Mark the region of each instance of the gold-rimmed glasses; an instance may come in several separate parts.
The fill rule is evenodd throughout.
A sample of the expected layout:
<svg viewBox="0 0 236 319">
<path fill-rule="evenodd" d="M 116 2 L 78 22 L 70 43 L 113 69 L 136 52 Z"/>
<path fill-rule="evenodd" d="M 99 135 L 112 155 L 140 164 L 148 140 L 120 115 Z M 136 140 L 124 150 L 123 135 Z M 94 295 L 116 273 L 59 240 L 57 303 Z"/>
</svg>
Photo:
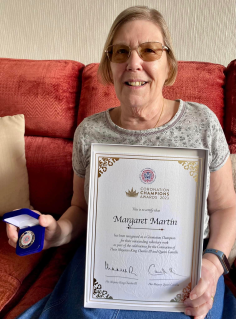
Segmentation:
<svg viewBox="0 0 236 319">
<path fill-rule="evenodd" d="M 164 50 L 169 51 L 169 48 L 163 45 L 162 43 L 158 42 L 146 42 L 141 44 L 137 47 L 132 49 L 128 46 L 123 44 L 118 44 L 110 45 L 105 51 L 109 60 L 112 62 L 117 63 L 122 63 L 126 62 L 129 58 L 132 50 L 136 50 L 136 51 L 141 59 L 148 62 L 154 61 L 160 59 Z"/>
</svg>

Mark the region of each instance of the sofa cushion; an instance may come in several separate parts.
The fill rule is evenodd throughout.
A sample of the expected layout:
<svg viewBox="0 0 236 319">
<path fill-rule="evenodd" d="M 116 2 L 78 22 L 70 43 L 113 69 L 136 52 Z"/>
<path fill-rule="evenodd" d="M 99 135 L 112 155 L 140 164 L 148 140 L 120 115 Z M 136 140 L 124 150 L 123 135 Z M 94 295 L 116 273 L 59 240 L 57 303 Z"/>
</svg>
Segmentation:
<svg viewBox="0 0 236 319">
<path fill-rule="evenodd" d="M 56 250 L 53 249 L 52 253 L 53 257 L 49 262 L 43 269 L 37 280 L 28 290 L 13 309 L 4 316 L 4 319 L 14 319 L 16 318 L 27 309 L 47 295 L 52 292 L 59 279 L 67 265 L 70 261 L 78 247 L 81 243 L 81 238 L 78 238 L 77 240 L 65 245 L 56 248 Z"/>
<path fill-rule="evenodd" d="M 78 116 L 78 125 L 86 117 L 103 111 L 109 108 L 114 107 L 119 105 L 119 101 L 117 97 L 113 85 L 106 86 L 102 85 L 98 80 L 97 76 L 97 72 L 99 64 L 97 63 L 93 63 L 86 66 L 85 67 L 82 74 L 82 87 L 81 92 L 79 109 Z"/>
<path fill-rule="evenodd" d="M 0 216 L 15 209 L 22 208 L 30 208 L 28 176 L 25 155 L 25 144 L 24 140 L 25 124 L 24 115 L 20 115 L 0 117 Z"/>
<path fill-rule="evenodd" d="M 22 257 L 16 255 L 15 248 L 11 247 L 8 243 L 8 239 L 6 233 L 6 225 L 4 221 L 0 221 L 0 241 L 1 245 L 0 254 L 0 307 L 0 312 L 6 304 L 12 299 L 17 292 L 21 285 L 24 279 L 28 276 L 38 263 L 42 256 L 42 252 Z"/>
<path fill-rule="evenodd" d="M 230 149 L 231 153 L 236 153 L 236 60 L 233 60 L 227 67 L 225 71 L 226 76 L 225 93 L 226 91 L 225 102 L 225 133 Z"/>
<path fill-rule="evenodd" d="M 202 103 L 206 105 L 215 112 L 221 124 L 223 125 L 224 92 L 223 88 L 225 81 L 225 77 L 224 73 L 225 67 L 221 65 L 217 64 L 198 62 L 178 62 L 178 76 L 173 86 L 165 87 L 163 93 L 165 98 L 172 99 L 181 99 L 186 101 L 190 101 Z M 119 105 L 119 101 L 116 96 L 113 85 L 105 86 L 99 83 L 97 76 L 98 63 L 94 63 L 86 66 L 83 71 L 82 78 L 82 86 L 79 111 L 78 116 L 78 124 L 86 117 L 91 115 Z"/>
<path fill-rule="evenodd" d="M 84 65 L 78 62 L 65 60 L 51 61 L 44 61 L 12 59 L 6 59 L 2 58 L 0 61 L 0 116 L 20 114 L 24 114 L 26 123 L 26 135 L 47 136 L 54 137 L 73 138 L 74 130 L 76 126 L 77 108 L 80 90 L 80 76 Z"/>
<path fill-rule="evenodd" d="M 72 179 L 73 181 L 72 158 L 72 140 L 59 138 L 37 137 L 29 136 L 25 138 L 26 148 L 26 158 L 29 177 L 30 199 L 31 203 L 35 209 L 40 211 L 42 213 L 48 213 L 60 216 L 70 205 L 73 192 L 73 186 Z"/>
<path fill-rule="evenodd" d="M 224 73 L 225 67 L 222 65 L 210 63 L 202 62 L 179 62 L 178 64 L 179 68 L 178 75 L 176 80 L 173 86 L 164 88 L 164 95 L 166 98 L 174 100 L 179 98 L 186 101 L 191 101 L 201 103 L 207 105 L 217 116 L 223 128 L 224 112 L 224 93 L 225 77 Z"/>
</svg>

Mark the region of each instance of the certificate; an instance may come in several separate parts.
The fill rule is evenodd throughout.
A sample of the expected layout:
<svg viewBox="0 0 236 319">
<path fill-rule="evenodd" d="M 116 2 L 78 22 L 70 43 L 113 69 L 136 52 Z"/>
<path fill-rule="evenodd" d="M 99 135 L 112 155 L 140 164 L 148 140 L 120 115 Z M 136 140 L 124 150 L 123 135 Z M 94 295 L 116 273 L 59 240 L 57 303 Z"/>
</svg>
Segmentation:
<svg viewBox="0 0 236 319">
<path fill-rule="evenodd" d="M 152 147 L 124 145 L 92 144 L 91 149 L 90 178 L 88 212 L 87 247 L 86 258 L 85 293 L 84 306 L 91 308 L 102 308 L 155 311 L 184 311 L 185 307 L 183 303 L 200 278 L 206 191 L 206 181 L 208 157 L 208 151 L 204 149 L 195 149 Z"/>
</svg>

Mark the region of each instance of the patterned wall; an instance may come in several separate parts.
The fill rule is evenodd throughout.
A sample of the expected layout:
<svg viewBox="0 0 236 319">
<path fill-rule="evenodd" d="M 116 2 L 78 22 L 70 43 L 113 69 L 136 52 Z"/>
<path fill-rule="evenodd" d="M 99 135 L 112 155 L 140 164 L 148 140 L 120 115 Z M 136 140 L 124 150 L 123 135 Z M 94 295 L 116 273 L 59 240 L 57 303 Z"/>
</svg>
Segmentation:
<svg viewBox="0 0 236 319">
<path fill-rule="evenodd" d="M 149 6 L 158 9 L 164 16 L 170 28 L 177 57 L 179 60 L 206 61 L 226 65 L 232 60 L 236 58 L 236 0 L 113 0 L 0 0 L 0 37 L 1 41 L 0 52 L 0 57 L 35 59 L 69 59 L 79 61 L 85 64 L 99 62 L 104 43 L 109 29 L 114 19 L 123 9 L 136 4 Z"/>
</svg>

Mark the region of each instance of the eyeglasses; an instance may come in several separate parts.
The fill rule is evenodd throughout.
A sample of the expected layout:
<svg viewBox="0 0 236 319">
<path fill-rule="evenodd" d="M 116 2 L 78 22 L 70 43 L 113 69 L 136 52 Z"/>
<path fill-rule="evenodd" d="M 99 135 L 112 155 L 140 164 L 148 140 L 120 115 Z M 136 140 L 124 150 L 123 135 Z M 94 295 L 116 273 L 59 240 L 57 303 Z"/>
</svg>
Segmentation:
<svg viewBox="0 0 236 319">
<path fill-rule="evenodd" d="M 140 44 L 137 48 L 131 49 L 129 46 L 121 44 L 110 45 L 105 51 L 109 60 L 112 62 L 117 63 L 122 63 L 126 62 L 129 58 L 132 50 L 136 50 L 136 51 L 141 59 L 148 62 L 154 61 L 160 59 L 164 50 L 169 51 L 169 48 L 163 45 L 159 42 L 147 42 Z"/>
</svg>

